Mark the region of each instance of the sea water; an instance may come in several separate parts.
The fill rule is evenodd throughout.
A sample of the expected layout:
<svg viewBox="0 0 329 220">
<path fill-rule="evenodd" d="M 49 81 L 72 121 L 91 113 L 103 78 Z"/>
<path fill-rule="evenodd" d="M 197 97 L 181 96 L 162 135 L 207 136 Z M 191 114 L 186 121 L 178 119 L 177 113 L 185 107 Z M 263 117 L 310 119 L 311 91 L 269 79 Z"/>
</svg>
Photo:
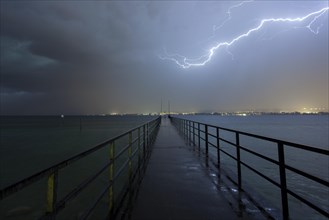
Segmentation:
<svg viewBox="0 0 329 220">
<path fill-rule="evenodd" d="M 184 118 L 204 123 L 246 132 L 314 147 L 322 149 L 329 150 L 329 130 L 328 126 L 329 122 L 329 115 L 272 115 L 250 116 L 243 117 L 239 116 L 199 115 L 192 116 L 180 116 L 180 118 Z M 329 182 L 329 163 L 328 156 L 318 154 L 307 151 L 285 146 L 285 162 L 289 165 L 323 179 Z M 329 210 L 329 189 L 296 173 L 290 171 L 286 171 L 288 189 L 307 199 L 328 212 Z M 242 165 L 242 185 L 246 185 L 264 197 L 273 207 L 281 209 L 281 196 L 279 188 L 268 182 Z M 279 170 L 277 166 L 241 150 L 241 160 L 272 179 L 279 183 L 280 179 Z M 278 160 L 278 155 L 277 144 L 259 140 L 241 135 L 240 138 L 240 144 L 249 149 L 262 154 L 275 160 Z M 326 219 L 310 208 L 291 196 L 288 196 L 289 201 L 290 215 L 291 219 Z M 221 161 L 235 176 L 237 168 L 236 161 L 221 153 Z M 236 152 L 235 148 L 223 142 L 219 142 L 222 149 L 236 157 Z M 229 140 L 235 144 L 235 134 L 220 130 L 220 136 Z M 210 147 L 210 153 L 212 157 L 217 158 L 217 153 L 215 149 Z M 216 145 L 216 141 L 210 137 L 209 141 Z M 210 133 L 216 134 L 214 129 L 209 128 Z"/>
<path fill-rule="evenodd" d="M 25 177 L 70 157 L 106 140 L 122 133 L 153 118 L 154 117 L 142 116 L 69 116 L 64 117 L 56 116 L 36 116 L 8 117 L 2 116 L 0 128 L 0 175 L 0 188 L 13 183 Z"/>
<path fill-rule="evenodd" d="M 0 116 L 0 189 L 10 185 L 86 150 L 94 146 L 155 118 L 154 116 Z M 44 178 L 16 194 L 11 196 L 0 202 L 0 219 L 38 219 L 45 210 L 47 178 Z M 59 171 L 59 180 L 58 199 L 62 198 L 85 179 L 92 175 L 102 167 L 109 161 L 109 148 L 105 147 Z M 99 190 L 103 189 L 108 181 L 108 172 L 105 172 L 88 187 L 81 196 L 71 201 L 67 208 L 60 213 L 59 219 L 77 219 L 77 214 L 86 208 L 85 204 L 90 203 L 94 199 L 91 195 L 97 195 Z M 101 205 L 106 206 L 107 200 Z M 123 142 L 129 142 L 126 138 Z"/>
</svg>

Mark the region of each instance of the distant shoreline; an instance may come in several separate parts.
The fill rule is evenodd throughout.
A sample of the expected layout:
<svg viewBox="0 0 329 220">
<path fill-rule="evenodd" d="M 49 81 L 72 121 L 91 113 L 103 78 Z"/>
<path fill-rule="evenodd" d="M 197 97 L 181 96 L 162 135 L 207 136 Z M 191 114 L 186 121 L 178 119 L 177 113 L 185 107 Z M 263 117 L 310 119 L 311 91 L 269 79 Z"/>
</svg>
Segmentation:
<svg viewBox="0 0 329 220">
<path fill-rule="evenodd" d="M 329 112 L 290 112 L 214 112 L 212 113 L 201 113 L 185 114 L 188 115 L 212 115 L 229 116 L 249 116 L 274 115 L 329 115 Z"/>
<path fill-rule="evenodd" d="M 242 111 L 240 112 L 210 112 L 212 113 L 206 112 L 202 112 L 180 113 L 172 112 L 169 114 L 174 115 L 207 115 L 228 116 L 252 116 L 273 115 L 329 115 L 329 112 L 247 112 Z M 139 114 L 138 113 L 126 114 L 122 113 L 124 114 L 104 114 L 76 115 L 44 115 L 0 115 L 0 117 L 64 117 L 111 117 L 130 116 L 158 116 L 159 114 L 160 113 Z M 169 115 L 166 113 L 161 113 L 161 115 Z"/>
</svg>

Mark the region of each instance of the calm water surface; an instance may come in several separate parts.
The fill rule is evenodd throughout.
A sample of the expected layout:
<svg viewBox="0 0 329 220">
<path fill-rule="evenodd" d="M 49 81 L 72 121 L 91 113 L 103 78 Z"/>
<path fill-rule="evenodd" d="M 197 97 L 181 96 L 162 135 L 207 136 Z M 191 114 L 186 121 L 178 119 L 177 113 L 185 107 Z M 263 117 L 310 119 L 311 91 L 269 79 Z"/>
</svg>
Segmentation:
<svg viewBox="0 0 329 220">
<path fill-rule="evenodd" d="M 92 147 L 154 118 L 150 116 L 81 116 L 66 116 L 62 118 L 59 116 L 7 117 L 1 116 L 0 131 L 0 187 L 1 189 L 22 179 Z M 45 211 L 46 192 L 47 180 L 44 178 L 25 189 L 11 196 L 0 202 L 0 219 L 38 219 Z M 109 160 L 109 149 L 106 147 L 74 163 L 68 167 L 60 170 L 58 182 L 58 199 L 61 199 L 85 179 L 89 177 L 106 164 Z M 108 172 L 105 172 L 99 177 L 78 196 L 72 200 L 67 204 L 67 208 L 61 212 L 57 219 L 76 219 L 81 214 L 81 210 L 86 209 L 104 187 L 108 182 Z M 94 220 L 107 215 L 103 211 L 108 209 L 107 197 L 102 200 L 98 207 L 97 212 L 100 216 L 93 216 Z M 127 143 L 128 139 L 121 141 Z M 123 158 L 128 155 L 122 155 Z M 121 186 L 116 187 L 118 190 Z M 119 143 L 116 144 L 120 147 Z"/>
<path fill-rule="evenodd" d="M 0 178 L 0 188 L 17 181 L 35 172 L 68 158 L 93 146 L 145 122 L 154 118 L 147 116 L 100 116 L 90 117 L 69 116 L 62 118 L 58 116 L 24 117 L 6 117 L 2 116 L 0 127 L 0 176 L 5 178 Z"/>
</svg>

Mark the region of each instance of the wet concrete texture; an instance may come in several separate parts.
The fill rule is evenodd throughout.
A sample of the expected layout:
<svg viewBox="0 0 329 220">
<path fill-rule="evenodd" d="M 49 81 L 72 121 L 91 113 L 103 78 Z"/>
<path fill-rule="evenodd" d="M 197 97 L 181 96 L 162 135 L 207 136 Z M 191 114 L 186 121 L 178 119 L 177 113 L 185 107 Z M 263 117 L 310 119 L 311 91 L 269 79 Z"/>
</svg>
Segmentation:
<svg viewBox="0 0 329 220">
<path fill-rule="evenodd" d="M 149 220 L 153 219 L 162 220 L 173 220 L 177 219 L 182 220 L 203 219 L 201 220 L 222 219 L 240 219 L 207 175 L 199 159 L 190 149 L 191 147 L 186 145 L 183 138 L 179 135 L 176 129 L 171 124 L 169 119 L 162 119 L 161 125 L 156 142 L 153 147 L 153 151 L 132 212 L 131 218 L 135 220 Z"/>
</svg>

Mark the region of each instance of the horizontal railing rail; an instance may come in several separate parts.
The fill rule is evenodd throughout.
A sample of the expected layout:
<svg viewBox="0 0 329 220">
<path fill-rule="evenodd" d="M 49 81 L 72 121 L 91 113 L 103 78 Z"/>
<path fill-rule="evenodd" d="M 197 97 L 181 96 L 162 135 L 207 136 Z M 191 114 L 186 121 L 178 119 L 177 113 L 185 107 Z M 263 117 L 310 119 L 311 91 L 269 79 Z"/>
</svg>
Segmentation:
<svg viewBox="0 0 329 220">
<path fill-rule="evenodd" d="M 329 188 L 329 182 L 326 180 L 318 177 L 289 165 L 285 161 L 285 156 L 284 152 L 285 148 L 290 147 L 296 148 L 326 156 L 329 156 L 329 151 L 327 150 L 281 140 L 236 130 L 208 124 L 186 119 L 174 117 L 170 117 L 171 121 L 184 136 L 195 145 L 198 146 L 199 152 L 201 147 L 201 139 L 204 143 L 206 160 L 208 164 L 209 146 L 214 147 L 217 151 L 217 164 L 219 168 L 221 162 L 220 157 L 220 152 L 226 155 L 236 161 L 237 171 L 237 182 L 235 182 L 240 190 L 242 190 L 242 176 L 241 165 L 242 165 L 263 178 L 272 184 L 280 188 L 281 194 L 281 199 L 282 215 L 283 219 L 289 219 L 289 211 L 288 194 L 315 210 L 322 215 L 329 218 L 329 212 L 318 206 L 294 192 L 287 187 L 286 170 L 296 173 L 308 179 L 318 183 L 325 187 Z M 279 167 L 279 182 L 272 179 L 249 164 L 241 160 L 241 151 L 244 151 L 255 156 L 263 159 Z M 251 137 L 257 139 L 275 143 L 277 147 L 278 160 L 276 160 L 250 149 L 240 144 L 240 137 L 242 136 Z M 235 155 L 233 155 L 229 152 L 225 151 L 220 145 L 220 141 L 221 141 L 231 146 L 235 147 Z M 234 134 L 235 143 L 220 136 L 220 130 Z M 209 142 L 209 136 L 215 139 L 216 143 Z M 209 132 L 209 128 L 213 128 L 213 133 Z"/>
<path fill-rule="evenodd" d="M 108 192 L 109 206 L 108 217 L 115 216 L 120 208 L 124 200 L 128 194 L 132 197 L 133 187 L 137 180 L 136 176 L 141 174 L 141 169 L 145 167 L 151 151 L 150 147 L 154 141 L 161 121 L 160 117 L 149 121 L 140 126 L 131 129 L 123 133 L 101 143 L 89 149 L 52 166 L 0 190 L 0 203 L 6 198 L 22 190 L 43 178 L 47 178 L 46 209 L 45 214 L 39 218 L 42 219 L 55 219 L 57 214 L 66 207 L 66 203 L 74 198 L 82 192 L 87 187 L 99 176 L 107 170 L 109 170 L 109 181 L 92 205 L 87 209 L 85 211 L 80 219 L 87 219 L 92 213 L 96 206 L 104 195 Z M 67 194 L 59 201 L 57 201 L 58 179 L 59 171 L 64 168 L 68 167 L 75 162 L 87 156 L 104 148 L 109 146 L 109 161 L 99 170 L 79 184 Z M 122 197 L 115 201 L 114 196 L 114 184 L 119 177 L 127 167 L 128 171 L 129 181 L 126 183 L 124 192 Z M 116 142 L 124 137 L 128 137 L 128 142 L 125 146 L 121 147 L 119 152 L 115 155 Z M 128 153 L 128 158 L 124 161 L 120 167 L 116 168 L 114 166 L 119 157 L 125 153 Z M 137 166 L 133 167 L 132 161 L 138 154 L 137 162 Z M 136 150 L 132 150 L 132 145 L 137 145 Z M 133 134 L 137 132 L 137 136 L 133 139 Z M 118 205 L 114 206 L 116 202 Z"/>
</svg>

